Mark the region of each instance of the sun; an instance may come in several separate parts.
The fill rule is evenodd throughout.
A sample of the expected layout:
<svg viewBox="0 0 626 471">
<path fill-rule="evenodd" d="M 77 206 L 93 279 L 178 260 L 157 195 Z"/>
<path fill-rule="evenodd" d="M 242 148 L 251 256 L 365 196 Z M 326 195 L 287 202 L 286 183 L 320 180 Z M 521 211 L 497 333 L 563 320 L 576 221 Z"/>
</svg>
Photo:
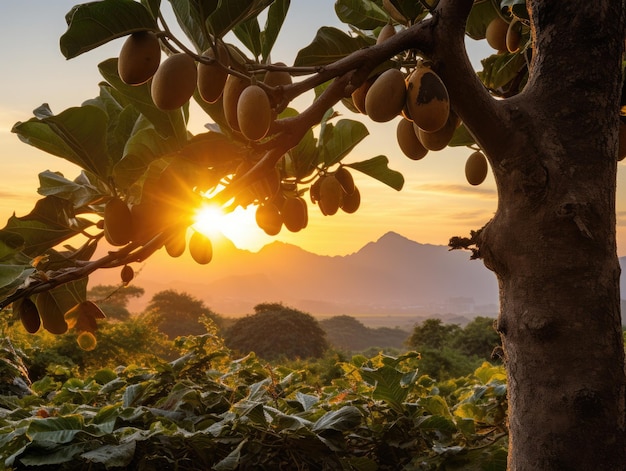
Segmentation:
<svg viewBox="0 0 626 471">
<path fill-rule="evenodd" d="M 225 214 L 220 207 L 216 205 L 205 204 L 198 209 L 195 214 L 193 228 L 211 238 L 225 237 L 233 242 L 238 248 L 249 249 L 258 248 L 263 242 L 262 232 L 258 227 L 255 220 L 255 213 L 254 208 L 245 209 L 238 207 L 233 211 Z"/>
</svg>

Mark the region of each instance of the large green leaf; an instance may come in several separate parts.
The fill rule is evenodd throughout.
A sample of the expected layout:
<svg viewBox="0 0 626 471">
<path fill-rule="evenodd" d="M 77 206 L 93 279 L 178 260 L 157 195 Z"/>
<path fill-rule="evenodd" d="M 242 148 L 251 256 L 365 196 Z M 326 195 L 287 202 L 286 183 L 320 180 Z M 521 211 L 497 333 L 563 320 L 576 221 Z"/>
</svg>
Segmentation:
<svg viewBox="0 0 626 471">
<path fill-rule="evenodd" d="M 234 28 L 238 24 L 256 16 L 275 0 L 229 0 L 227 1 L 221 1 L 217 9 L 210 15 L 208 20 L 211 30 L 216 36 L 221 37 Z"/>
<path fill-rule="evenodd" d="M 358 408 L 353 406 L 344 406 L 339 409 L 330 411 L 326 413 L 313 424 L 312 431 L 318 433 L 330 430 L 337 431 L 344 431 L 352 429 L 361 423 L 362 419 L 362 416 Z"/>
<path fill-rule="evenodd" d="M 53 115 L 51 111 L 49 115 L 42 118 L 36 117 L 24 122 L 19 122 L 14 125 L 12 131 L 16 133 L 22 141 L 49 153 L 63 158 L 105 179 L 109 174 L 110 170 L 106 142 L 108 118 L 106 114 L 101 108 L 90 105 L 69 108 L 58 115 Z M 40 112 L 46 108 L 39 108 Z"/>
<path fill-rule="evenodd" d="M 498 14 L 497 10 L 495 9 L 491 0 L 479 0 L 474 2 L 473 6 L 468 17 L 466 25 L 466 32 L 472 39 L 479 40 L 484 39 L 487 26 Z"/>
<path fill-rule="evenodd" d="M 82 182 L 72 181 L 66 178 L 60 173 L 47 170 L 39 174 L 39 179 L 40 185 L 37 192 L 43 196 L 54 196 L 71 201 L 75 208 L 80 208 L 94 203 L 102 197 L 102 192 L 88 182 Z"/>
<path fill-rule="evenodd" d="M 389 160 L 386 156 L 380 155 L 364 161 L 347 164 L 345 165 L 368 175 L 397 190 L 401 190 L 404 184 L 404 177 L 400 172 L 393 170 L 388 167 Z"/>
<path fill-rule="evenodd" d="M 378 5 L 374 2 L 370 0 L 338 0 L 335 4 L 335 11 L 339 19 L 343 22 L 361 29 L 369 30 L 373 30 L 378 27 L 384 26 L 389 20 L 388 14 Z"/>
<path fill-rule="evenodd" d="M 44 441 L 62 444 L 71 442 L 76 435 L 83 429 L 83 417 L 77 414 L 75 415 L 68 415 L 60 417 L 52 417 L 39 419 L 30 423 L 27 433 L 32 440 L 37 441 Z"/>
<path fill-rule="evenodd" d="M 522 53 L 516 53 L 512 54 L 506 53 L 494 54 L 481 61 L 483 69 L 478 75 L 485 85 L 487 87 L 494 90 L 504 86 L 512 80 L 519 74 L 523 72 L 526 66 L 526 62 Z"/>
<path fill-rule="evenodd" d="M 158 30 L 157 24 L 151 14 L 142 4 L 132 0 L 103 0 L 77 5 L 67 14 L 68 24 L 68 30 L 60 37 L 60 45 L 61 51 L 66 58 L 70 59 L 95 48 L 109 41 L 136 31 L 147 30 Z"/>
<path fill-rule="evenodd" d="M 447 145 L 451 147 L 465 146 L 469 146 L 475 144 L 475 140 L 469 132 L 463 123 L 455 130 L 453 137 Z"/>
<path fill-rule="evenodd" d="M 202 52 L 209 48 L 210 44 L 205 35 L 203 24 L 206 20 L 210 13 L 214 11 L 213 2 L 206 2 L 202 0 L 169 0 L 179 25 L 189 39 L 194 45 L 198 53 Z M 205 9 L 209 10 L 205 14 Z"/>
<path fill-rule="evenodd" d="M 0 261 L 11 259 L 18 253 L 22 250 L 24 245 L 24 241 L 23 237 L 18 234 L 4 230 L 0 230 Z"/>
<path fill-rule="evenodd" d="M 362 122 L 348 119 L 341 119 L 333 127 L 329 123 L 326 129 L 332 129 L 331 135 L 325 137 L 323 150 L 324 156 L 324 162 L 329 166 L 339 162 L 360 142 L 370 133 L 367 128 Z"/>
<path fill-rule="evenodd" d="M 400 13 L 412 23 L 415 23 L 421 19 L 425 17 L 428 12 L 424 7 L 422 2 L 413 0 L 389 0 L 398 11 Z"/>
<path fill-rule="evenodd" d="M 151 122 L 159 133 L 166 138 L 173 135 L 180 144 L 184 143 L 187 139 L 186 118 L 184 110 L 185 106 L 182 110 L 162 111 L 155 106 L 151 96 L 149 83 L 138 86 L 133 86 L 125 84 L 119 77 L 117 70 L 117 59 L 113 58 L 100 63 L 98 67 L 103 77 L 141 113 Z"/>
<path fill-rule="evenodd" d="M 269 8 L 264 30 L 261 34 L 262 40 L 262 46 L 261 51 L 263 62 L 267 61 L 286 17 L 290 4 L 290 0 L 275 0 Z"/>
<path fill-rule="evenodd" d="M 24 242 L 23 254 L 33 257 L 43 254 L 47 250 L 59 244 L 78 233 L 77 232 L 90 226 L 92 222 L 74 216 L 74 208 L 71 202 L 54 196 L 48 196 L 37 201 L 35 207 L 28 215 L 20 217 L 12 216 L 4 229 L 9 232 L 17 234 L 23 238 Z"/>
<path fill-rule="evenodd" d="M 381 400 L 387 403 L 391 408 L 400 413 L 404 411 L 403 402 L 405 401 L 410 389 L 403 384 L 404 373 L 389 365 L 384 365 L 380 367 L 374 368 L 364 366 L 360 370 L 361 377 L 368 383 L 374 386 L 373 398 L 377 400 Z"/>
<path fill-rule="evenodd" d="M 314 66 L 327 65 L 373 43 L 359 36 L 352 37 L 337 28 L 329 27 L 322 27 L 318 31 L 313 41 L 307 46 L 299 51 L 295 60 L 294 65 L 303 67 L 308 66 Z"/>
<path fill-rule="evenodd" d="M 129 442 L 113 445 L 105 445 L 90 451 L 83 453 L 80 457 L 91 463 L 96 463 L 104 465 L 106 469 L 121 468 L 126 469 L 131 463 L 134 457 L 137 441 L 129 441 Z"/>
<path fill-rule="evenodd" d="M 259 23 L 257 17 L 252 17 L 246 21 L 238 24 L 232 29 L 238 39 L 250 50 L 255 57 L 259 57 L 261 54 L 262 45 L 261 44 L 261 33 Z"/>
</svg>

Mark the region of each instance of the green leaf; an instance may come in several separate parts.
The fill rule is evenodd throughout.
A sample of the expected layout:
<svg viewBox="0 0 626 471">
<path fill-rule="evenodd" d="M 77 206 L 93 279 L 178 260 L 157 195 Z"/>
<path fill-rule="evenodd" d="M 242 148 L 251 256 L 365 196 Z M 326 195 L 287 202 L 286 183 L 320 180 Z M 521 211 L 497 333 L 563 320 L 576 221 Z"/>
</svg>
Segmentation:
<svg viewBox="0 0 626 471">
<path fill-rule="evenodd" d="M 136 31 L 147 30 L 158 31 L 158 27 L 150 12 L 140 3 L 130 0 L 103 0 L 77 5 L 68 14 L 68 30 L 60 37 L 60 46 L 62 54 L 68 59 L 75 57 L 110 41 Z"/>
<path fill-rule="evenodd" d="M 130 441 L 116 445 L 105 445 L 82 454 L 80 457 L 90 463 L 96 463 L 104 465 L 106 469 L 111 469 L 116 467 L 125 468 L 130 465 L 134 457 L 137 441 Z"/>
<path fill-rule="evenodd" d="M 252 17 L 246 21 L 238 24 L 233 29 L 233 31 L 236 36 L 252 53 L 255 57 L 259 57 L 261 54 L 261 33 L 259 23 L 257 17 Z"/>
<path fill-rule="evenodd" d="M 362 122 L 348 119 L 341 119 L 331 128 L 332 132 L 330 136 L 326 135 L 323 148 L 324 158 L 324 162 L 329 166 L 339 162 L 360 142 L 370 133 Z"/>
<path fill-rule="evenodd" d="M 48 442 L 63 444 L 71 442 L 74 438 L 83 428 L 83 416 L 76 414 L 74 415 L 67 415 L 60 417 L 56 417 L 42 418 L 31 422 L 28 428 L 27 433 L 31 440 L 35 441 Z"/>
<path fill-rule="evenodd" d="M 388 14 L 378 5 L 374 2 L 370 0 L 338 0 L 335 4 L 335 11 L 339 19 L 343 22 L 361 29 L 369 30 L 373 30 L 378 27 L 384 26 L 389 20 Z M 417 4 L 419 2 L 412 2 Z"/>
<path fill-rule="evenodd" d="M 35 207 L 28 215 L 20 217 L 12 216 L 4 229 L 9 232 L 17 234 L 23 238 L 24 242 L 23 253 L 30 257 L 34 257 L 42 254 L 47 250 L 61 243 L 92 224 L 90 221 L 74 217 L 74 209 L 71 202 L 52 196 L 48 196 L 37 201 Z"/>
<path fill-rule="evenodd" d="M 360 36 L 352 37 L 337 28 L 329 27 L 321 27 L 312 42 L 307 46 L 299 51 L 295 60 L 294 65 L 299 67 L 327 65 L 340 59 L 364 47 L 373 44 Z"/>
<path fill-rule="evenodd" d="M 210 44 L 204 33 L 202 24 L 206 22 L 207 18 L 214 9 L 210 2 L 205 2 L 201 0 L 169 0 L 178 23 L 185 34 L 194 45 L 196 52 L 201 53 L 210 47 Z M 204 12 L 204 8 L 207 8 L 208 12 Z M 202 8 L 202 15 L 200 12 Z"/>
<path fill-rule="evenodd" d="M 233 471 L 239 468 L 241 457 L 241 451 L 243 447 L 247 442 L 247 439 L 244 438 L 232 452 L 219 462 L 212 468 L 215 471 Z"/>
<path fill-rule="evenodd" d="M 475 140 L 469 132 L 463 123 L 455 130 L 453 137 L 447 145 L 451 147 L 468 146 L 475 144 Z"/>
<path fill-rule="evenodd" d="M 491 0 L 479 0 L 474 2 L 466 23 L 466 32 L 469 37 L 475 40 L 479 40 L 484 39 L 487 26 L 498 14 L 497 10 L 495 9 Z"/>
<path fill-rule="evenodd" d="M 413 0 L 390 0 L 399 12 L 413 24 L 417 22 L 426 16 L 428 12 L 424 7 L 421 2 Z"/>
<path fill-rule="evenodd" d="M 275 0 L 269 7 L 265 26 L 261 36 L 262 40 L 262 45 L 261 49 L 262 59 L 265 63 L 267 61 L 273 48 L 279 33 L 282 27 L 290 6 L 290 0 Z"/>
<path fill-rule="evenodd" d="M 393 170 L 388 167 L 389 160 L 386 156 L 380 155 L 365 161 L 346 164 L 345 165 L 370 176 L 378 180 L 396 190 L 401 190 L 404 184 L 404 178 L 400 172 Z"/>
<path fill-rule="evenodd" d="M 513 54 L 506 53 L 498 54 L 494 54 L 481 61 L 483 67 L 483 71 L 477 73 L 479 77 L 487 87 L 494 90 L 504 86 L 512 80 L 519 74 L 523 72 L 526 66 L 526 62 L 523 54 L 518 52 Z"/>
<path fill-rule="evenodd" d="M 4 296 L 4 293 L 12 292 L 14 288 L 22 282 L 29 275 L 34 271 L 32 268 L 27 265 L 16 265 L 0 264 L 0 297 Z"/>
<path fill-rule="evenodd" d="M 119 77 L 117 70 L 117 59 L 113 58 L 105 61 L 98 65 L 100 72 L 105 79 L 142 114 L 150 121 L 158 132 L 165 138 L 172 136 L 182 145 L 187 139 L 187 133 L 185 112 L 186 104 L 182 110 L 177 110 L 165 112 L 160 110 L 155 106 L 151 96 L 150 87 L 149 83 L 138 86 L 133 86 L 123 83 Z"/>
<path fill-rule="evenodd" d="M 346 431 L 354 428 L 360 424 L 362 420 L 362 415 L 358 408 L 351 406 L 344 406 L 337 410 L 332 410 L 326 413 L 313 424 L 312 431 L 318 433 L 330 430 L 339 431 Z"/>
<path fill-rule="evenodd" d="M 13 256 L 22 250 L 25 242 L 23 237 L 21 235 L 8 231 L 0 230 L 0 261 L 1 261 L 13 258 Z"/>
<path fill-rule="evenodd" d="M 102 196 L 102 192 L 92 185 L 88 183 L 80 183 L 67 179 L 60 173 L 47 170 L 39 174 L 39 179 L 40 185 L 37 192 L 43 196 L 53 196 L 70 201 L 75 208 L 80 208 L 97 202 Z"/>
<path fill-rule="evenodd" d="M 245 21 L 251 18 L 256 18 L 258 14 L 271 4 L 275 0 L 230 0 L 226 1 L 221 1 L 218 8 L 210 15 L 208 21 L 213 32 L 216 36 L 221 37 L 233 29 L 236 25 Z"/>
<path fill-rule="evenodd" d="M 19 122 L 14 125 L 12 131 L 17 134 L 22 141 L 51 154 L 61 157 L 105 179 L 109 173 L 109 160 L 107 152 L 106 140 L 108 119 L 106 114 L 101 108 L 90 105 L 69 108 L 58 115 L 51 115 L 44 118 L 32 118 L 26 122 Z"/>
<path fill-rule="evenodd" d="M 399 413 L 404 413 L 404 408 L 403 403 L 406 399 L 410 388 L 403 386 L 402 381 L 404 373 L 388 365 L 384 365 L 377 368 L 373 368 L 364 366 L 360 370 L 361 377 L 369 384 L 374 386 L 373 399 L 384 401 L 394 410 Z"/>
</svg>

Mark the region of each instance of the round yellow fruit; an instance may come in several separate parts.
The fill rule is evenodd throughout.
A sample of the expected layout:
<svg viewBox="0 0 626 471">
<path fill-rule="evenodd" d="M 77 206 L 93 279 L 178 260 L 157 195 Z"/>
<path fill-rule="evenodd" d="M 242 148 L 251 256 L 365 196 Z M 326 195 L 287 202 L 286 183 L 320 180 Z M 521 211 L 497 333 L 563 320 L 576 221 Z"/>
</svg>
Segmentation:
<svg viewBox="0 0 626 471">
<path fill-rule="evenodd" d="M 254 141 L 258 141 L 267 135 L 272 122 L 272 111 L 270 102 L 268 97 L 264 90 L 258 85 L 252 85 L 245 88 L 240 95 L 237 106 L 237 121 L 242 134 L 248 139 Z"/>
<path fill-rule="evenodd" d="M 210 64 L 198 63 L 197 81 L 198 91 L 202 99 L 211 104 L 217 102 L 222 95 L 226 81 L 228 77 L 228 72 L 225 67 L 228 67 L 230 61 L 227 47 L 221 41 L 217 45 L 218 58 L 216 56 L 214 48 L 210 48 L 203 53 L 204 57 L 216 60 L 216 62 Z"/>
<path fill-rule="evenodd" d="M 96 338 L 93 333 L 86 331 L 79 333 L 77 338 L 77 342 L 81 350 L 88 351 L 93 351 L 97 346 L 97 342 Z"/>
<path fill-rule="evenodd" d="M 458 117 L 454 112 L 450 112 L 448 121 L 446 123 L 441 129 L 431 133 L 425 131 L 414 125 L 414 130 L 417 134 L 419 140 L 426 149 L 433 151 L 438 151 L 444 149 L 448 144 L 452 138 L 457 127 L 458 127 L 459 121 Z"/>
<path fill-rule="evenodd" d="M 267 234 L 271 236 L 277 235 L 281 230 L 283 222 L 279 209 L 273 202 L 267 202 L 258 206 L 255 215 L 257 225 Z"/>
<path fill-rule="evenodd" d="M 494 49 L 498 51 L 507 51 L 507 40 L 506 42 L 507 31 L 509 27 L 508 23 L 498 16 L 496 16 L 488 25 L 485 33 L 488 44 Z"/>
<path fill-rule="evenodd" d="M 226 81 L 223 93 L 223 103 L 224 115 L 228 124 L 233 130 L 238 131 L 240 130 L 237 113 L 238 103 L 240 96 L 246 87 L 250 86 L 250 80 L 233 75 L 229 75 Z"/>
<path fill-rule="evenodd" d="M 157 108 L 166 111 L 174 110 L 182 106 L 190 99 L 194 92 L 197 84 L 197 69 L 194 59 L 190 56 L 184 53 L 177 53 L 164 60 L 159 67 L 152 80 L 151 89 L 152 98 Z"/>
<path fill-rule="evenodd" d="M 194 232 L 190 238 L 189 243 L 189 253 L 194 261 L 199 264 L 208 264 L 212 259 L 213 253 L 213 249 L 211 241 L 207 236 L 199 232 Z"/>
<path fill-rule="evenodd" d="M 297 232 L 305 228 L 308 223 L 308 214 L 307 205 L 304 199 L 300 197 L 287 197 L 284 202 L 281 211 L 282 221 L 287 229 L 292 232 Z"/>
<path fill-rule="evenodd" d="M 322 180 L 320 184 L 319 207 L 324 215 L 335 215 L 341 206 L 343 201 L 344 191 L 338 179 L 333 175 L 327 175 Z"/>
<path fill-rule="evenodd" d="M 382 27 L 377 38 L 376 44 L 379 44 L 395 35 L 396 33 L 395 27 L 392 24 L 388 23 L 386 25 Z"/>
<path fill-rule="evenodd" d="M 341 204 L 341 208 L 345 213 L 351 214 L 357 211 L 360 205 L 361 200 L 360 193 L 357 187 L 355 187 L 353 192 L 348 194 L 343 194 L 343 199 Z"/>
<path fill-rule="evenodd" d="M 127 204 L 118 197 L 114 197 L 105 204 L 104 215 L 104 232 L 105 238 L 111 245 L 118 246 L 122 246 L 128 244 L 131 240 L 133 236 L 133 218 Z"/>
<path fill-rule="evenodd" d="M 425 148 L 414 131 L 414 124 L 410 121 L 404 118 L 398 122 L 396 132 L 397 142 L 403 154 L 412 160 L 420 160 L 428 153 L 428 149 Z"/>
<path fill-rule="evenodd" d="M 156 72 L 159 66 L 161 57 L 161 51 L 159 41 L 155 33 L 148 31 L 140 31 L 129 35 L 121 48 L 118 60 L 118 75 L 123 82 L 130 85 L 140 85 L 148 81 Z"/>
<path fill-rule="evenodd" d="M 406 102 L 407 95 L 407 91 L 403 73 L 397 69 L 389 69 L 381 74 L 372 85 L 367 92 L 365 99 L 365 107 L 366 113 L 374 122 L 386 122 L 391 120 L 400 114 Z"/>
<path fill-rule="evenodd" d="M 432 132 L 436 131 L 444 126 L 448 119 L 450 108 L 449 96 L 445 86 L 439 77 L 433 70 L 428 67 L 420 66 L 409 77 L 407 83 L 407 102 L 408 114 L 416 125 L 420 128 L 428 132 Z"/>
<path fill-rule="evenodd" d="M 465 170 L 466 180 L 472 185 L 480 185 L 486 178 L 488 171 L 488 163 L 486 158 L 482 152 L 476 151 L 471 154 L 466 161 Z"/>
</svg>

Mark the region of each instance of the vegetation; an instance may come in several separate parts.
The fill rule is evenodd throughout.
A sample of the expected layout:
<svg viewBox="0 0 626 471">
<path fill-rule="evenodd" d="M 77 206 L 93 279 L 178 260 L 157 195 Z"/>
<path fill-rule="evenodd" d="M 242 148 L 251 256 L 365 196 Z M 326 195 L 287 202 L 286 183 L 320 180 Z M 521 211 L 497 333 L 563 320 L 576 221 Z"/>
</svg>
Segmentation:
<svg viewBox="0 0 626 471">
<path fill-rule="evenodd" d="M 230 211 L 239 206 L 259 208 L 259 225 L 273 234 L 285 227 L 284 201 L 308 193 L 324 215 L 359 210 L 360 191 L 336 177 L 339 169 L 362 172 L 398 190 L 404 185 L 402 176 L 389 168 L 387 156 L 376 156 L 356 163 L 348 157 L 369 132 L 361 121 L 340 117 L 334 108 L 339 102 L 355 113 L 364 109 L 373 122 L 396 118 L 403 124 L 401 149 L 410 148 L 409 158 L 425 157 L 416 140 L 405 137 L 409 119 L 420 145 L 427 150 L 424 132 L 442 133 L 461 120 L 447 145 L 469 147 L 466 171 L 470 185 L 483 181 L 487 162 L 498 188 L 498 211 L 483 228 L 450 240 L 450 247 L 468 249 L 498 275 L 502 309 L 496 326 L 503 339 L 509 379 L 510 470 L 596 469 L 621 470 L 626 459 L 623 417 L 626 382 L 620 315 L 619 266 L 616 253 L 615 206 L 617 163 L 626 153 L 618 138 L 626 129 L 620 118 L 626 10 L 623 2 L 575 0 L 566 3 L 541 0 L 337 1 L 336 12 L 352 34 L 323 26 L 309 45 L 300 50 L 292 67 L 271 62 L 272 51 L 289 6 L 289 0 L 262 0 L 249 2 L 110 0 L 76 6 L 67 17 L 68 29 L 59 42 L 64 56 L 70 59 L 119 37 L 128 37 L 122 58 L 102 62 L 100 96 L 55 115 L 46 104 L 36 109 L 33 118 L 12 128 L 23 141 L 80 166 L 84 170 L 74 181 L 51 171 L 40 174 L 40 199 L 28 216 L 12 216 L 0 234 L 1 308 L 10 304 L 30 332 L 40 327 L 59 335 L 72 329 L 83 348 L 95 347 L 95 330 L 102 311 L 86 300 L 86 276 L 100 268 L 121 268 L 127 281 L 129 266 L 164 246 L 173 256 L 185 249 L 181 235 L 192 224 L 195 209 L 208 202 Z M 258 85 L 271 105 L 270 124 L 249 127 L 247 96 L 259 102 L 259 91 L 243 92 Z M 205 100 L 196 91 L 198 64 L 216 67 L 223 90 Z M 465 53 L 465 37 L 487 41 L 494 49 L 477 74 Z M 186 130 L 191 96 L 213 121 L 206 132 L 193 136 Z M 213 254 L 210 239 L 194 235 L 188 248 L 197 263 L 209 263 Z M 146 51 L 146 67 L 134 72 L 125 65 L 126 52 Z M 174 37 L 159 9 L 171 7 L 186 38 Z M 312 89 L 316 93 L 312 104 L 300 113 L 288 106 L 293 99 Z M 264 82 L 268 71 L 298 76 L 302 79 L 275 85 Z M 305 228 L 308 208 L 300 203 L 298 217 L 289 216 L 288 230 Z M 381 78 L 390 88 L 384 99 L 367 93 Z M 167 57 L 156 64 L 153 32 Z M 92 261 L 98 244 L 105 241 L 114 248 Z M 81 246 L 62 245 L 76 235 L 85 238 Z M 223 42 L 231 31 L 241 47 Z M 263 29 L 257 18 L 264 13 Z"/>
<path fill-rule="evenodd" d="M 234 360 L 214 332 L 179 341 L 183 356 L 169 363 L 160 361 L 150 367 L 132 366 L 91 370 L 87 375 L 61 378 L 49 375 L 32 384 L 34 394 L 21 398 L 0 395 L 0 454 L 7 469 L 30 470 L 178 469 L 182 470 L 314 469 L 393 470 L 402 469 L 505 469 L 507 444 L 504 370 L 486 363 L 468 376 L 440 383 L 418 373 L 416 353 L 393 357 L 380 354 L 370 358 L 359 356 L 332 365 L 326 360 L 291 366 L 269 364 L 252 354 Z"/>
<path fill-rule="evenodd" d="M 374 329 L 366 327 L 362 322 L 352 316 L 342 315 L 324 319 L 319 321 L 320 325 L 325 332 L 329 343 L 335 348 L 350 353 L 361 352 L 371 347 L 403 349 L 408 335 L 408 331 L 398 328 L 382 327 Z"/>
<path fill-rule="evenodd" d="M 309 314 L 284 306 L 280 303 L 263 303 L 254 307 L 255 314 L 249 315 L 234 322 L 225 333 L 224 337 L 226 346 L 243 354 L 254 352 L 260 357 L 267 360 L 272 360 L 280 358 L 290 359 L 303 358 L 319 358 L 323 356 L 328 346 L 324 332 L 314 317 Z"/>
</svg>

